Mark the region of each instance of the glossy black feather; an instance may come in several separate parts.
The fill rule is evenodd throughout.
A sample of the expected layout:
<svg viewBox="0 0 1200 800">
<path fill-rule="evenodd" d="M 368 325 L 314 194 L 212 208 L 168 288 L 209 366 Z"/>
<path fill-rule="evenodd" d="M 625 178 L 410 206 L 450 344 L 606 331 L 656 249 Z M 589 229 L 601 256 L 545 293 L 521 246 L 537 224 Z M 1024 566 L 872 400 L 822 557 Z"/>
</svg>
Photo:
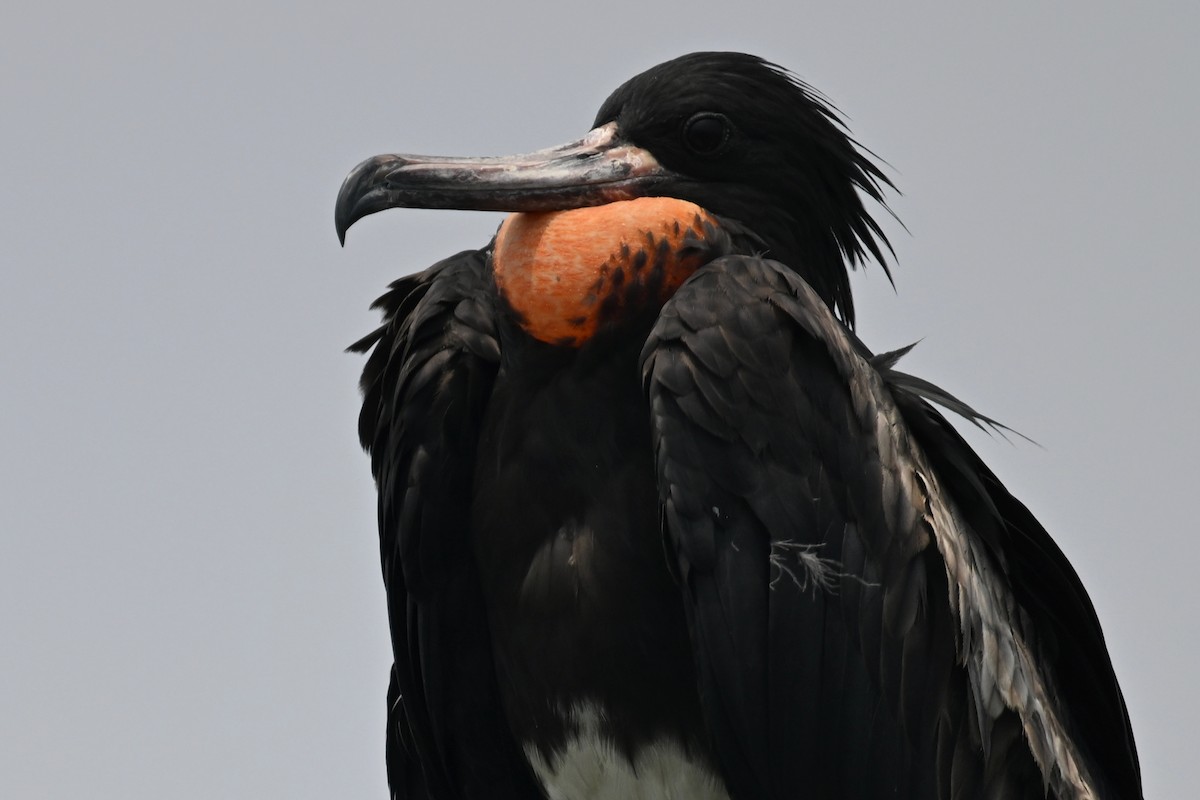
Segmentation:
<svg viewBox="0 0 1200 800">
<path fill-rule="evenodd" d="M 1073 734 L 1088 747 L 1113 797 L 1140 797 L 1142 793 L 1140 770 L 1130 722 L 1121 691 L 1108 656 L 1102 629 L 1092 604 L 1076 572 L 1047 532 L 1020 501 L 1013 497 L 964 440 L 928 402 L 924 383 L 887 369 L 883 372 L 902 414 L 943 479 L 971 520 L 972 528 L 986 537 L 1006 568 L 1016 599 L 1025 611 L 1025 623 L 1035 629 L 1043 645 L 1041 655 L 1047 667 L 1057 673 L 1064 704 L 1072 709 Z M 970 420 L 979 416 L 962 405 L 953 409 Z"/>
<path fill-rule="evenodd" d="M 443 261 L 420 274 L 397 281 L 379 302 L 385 317 L 383 326 L 351 349 L 373 348 L 363 375 L 364 406 L 360 418 L 360 437 L 370 453 L 379 493 L 380 548 L 395 658 L 389 700 L 387 743 L 389 781 L 396 798 L 535 798 L 540 795 L 500 708 L 485 610 L 469 530 L 474 460 L 481 418 L 494 380 L 499 354 L 484 275 L 485 252 L 468 251 Z"/>
</svg>

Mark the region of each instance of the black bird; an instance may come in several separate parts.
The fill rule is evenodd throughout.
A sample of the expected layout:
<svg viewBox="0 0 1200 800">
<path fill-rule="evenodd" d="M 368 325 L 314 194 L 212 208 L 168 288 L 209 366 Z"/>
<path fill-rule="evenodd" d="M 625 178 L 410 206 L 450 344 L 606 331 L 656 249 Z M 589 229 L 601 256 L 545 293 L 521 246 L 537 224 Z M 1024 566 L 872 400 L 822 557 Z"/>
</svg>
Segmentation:
<svg viewBox="0 0 1200 800">
<path fill-rule="evenodd" d="M 1089 596 L 1059 547 L 930 403 L 937 403 L 980 425 L 991 422 L 937 387 L 895 369 L 903 350 L 874 356 L 855 336 L 848 269 L 870 258 L 884 264 L 888 242 L 863 202 L 881 203 L 889 182 L 818 93 L 783 70 L 748 54 L 696 52 L 654 67 L 621 86 L 601 107 L 592 131 L 577 142 L 514 158 L 457 159 L 394 155 L 371 158 L 348 175 L 335 208 L 339 237 L 360 217 L 395 206 L 511 211 L 493 241 L 395 282 L 379 302 L 384 324 L 351 348 L 366 353 L 360 433 L 377 483 L 381 552 L 394 652 L 387 734 L 388 776 L 394 798 L 710 799 L 811 798 L 1141 798 L 1140 771 L 1126 709 Z"/>
</svg>

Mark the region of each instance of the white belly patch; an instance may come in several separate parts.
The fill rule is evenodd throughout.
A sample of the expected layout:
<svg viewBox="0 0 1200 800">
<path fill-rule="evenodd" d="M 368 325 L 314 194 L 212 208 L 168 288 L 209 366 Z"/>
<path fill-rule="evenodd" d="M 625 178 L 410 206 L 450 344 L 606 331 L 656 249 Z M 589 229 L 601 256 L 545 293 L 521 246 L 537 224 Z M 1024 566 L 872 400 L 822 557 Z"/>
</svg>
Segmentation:
<svg viewBox="0 0 1200 800">
<path fill-rule="evenodd" d="M 661 739 L 640 749 L 631 763 L 602 732 L 602 713 L 593 704 L 573 708 L 567 716 L 573 731 L 563 752 L 555 754 L 549 763 L 533 745 L 524 745 L 525 753 L 550 800 L 730 800 L 722 781 L 704 765 L 690 760 L 680 744 L 670 739 Z"/>
</svg>

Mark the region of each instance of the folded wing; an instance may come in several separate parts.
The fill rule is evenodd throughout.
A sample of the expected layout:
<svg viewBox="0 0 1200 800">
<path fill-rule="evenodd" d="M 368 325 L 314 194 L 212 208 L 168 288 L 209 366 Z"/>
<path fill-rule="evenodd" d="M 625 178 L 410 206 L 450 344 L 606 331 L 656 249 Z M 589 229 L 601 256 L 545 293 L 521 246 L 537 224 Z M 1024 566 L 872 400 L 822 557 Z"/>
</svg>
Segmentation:
<svg viewBox="0 0 1200 800">
<path fill-rule="evenodd" d="M 708 723 L 735 796 L 1096 798 L 1140 796 L 1136 762 L 1120 698 L 1095 617 L 1077 578 L 1048 537 L 922 397 L 939 392 L 868 354 L 804 282 L 775 261 L 731 255 L 703 267 L 667 304 L 643 352 L 643 375 L 650 408 L 666 536 L 681 575 Z M 1063 658 L 1065 621 L 1088 655 Z M 1100 694 L 1093 702 L 1064 685 L 1083 676 Z M 1102 705 L 1099 714 L 1079 706 L 1086 701 Z"/>
<path fill-rule="evenodd" d="M 350 349 L 371 354 L 363 374 L 364 405 L 360 418 L 360 439 L 370 454 L 378 491 L 381 558 L 395 659 L 391 679 L 387 740 L 388 777 L 393 798 L 411 800 L 438 798 L 532 798 L 541 796 L 500 708 L 485 609 L 468 530 L 478 432 L 500 357 L 484 276 L 485 251 L 466 251 L 395 283 L 376 305 L 384 310 L 384 325 Z"/>
</svg>

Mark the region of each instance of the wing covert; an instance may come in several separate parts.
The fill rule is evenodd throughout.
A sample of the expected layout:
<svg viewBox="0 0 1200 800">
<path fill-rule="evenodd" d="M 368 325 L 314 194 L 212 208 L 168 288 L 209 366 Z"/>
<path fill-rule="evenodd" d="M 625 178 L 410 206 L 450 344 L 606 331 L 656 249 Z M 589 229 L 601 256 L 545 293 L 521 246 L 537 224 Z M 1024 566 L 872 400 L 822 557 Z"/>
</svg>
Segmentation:
<svg viewBox="0 0 1200 800">
<path fill-rule="evenodd" d="M 925 383 L 885 366 L 881 371 L 903 417 L 943 482 L 957 499 L 968 523 L 1003 559 L 1014 597 L 1025 613 L 1021 622 L 1036 631 L 1041 661 L 1052 666 L 1064 704 L 1071 709 L 1072 736 L 1087 744 L 1100 780 L 1114 797 L 1142 798 L 1140 767 L 1128 714 L 1094 607 L 1080 579 L 1062 551 L 1029 510 L 1011 494 L 958 433 L 929 402 Z M 972 420 L 979 417 L 973 410 L 944 395 L 936 400 Z"/>
</svg>

